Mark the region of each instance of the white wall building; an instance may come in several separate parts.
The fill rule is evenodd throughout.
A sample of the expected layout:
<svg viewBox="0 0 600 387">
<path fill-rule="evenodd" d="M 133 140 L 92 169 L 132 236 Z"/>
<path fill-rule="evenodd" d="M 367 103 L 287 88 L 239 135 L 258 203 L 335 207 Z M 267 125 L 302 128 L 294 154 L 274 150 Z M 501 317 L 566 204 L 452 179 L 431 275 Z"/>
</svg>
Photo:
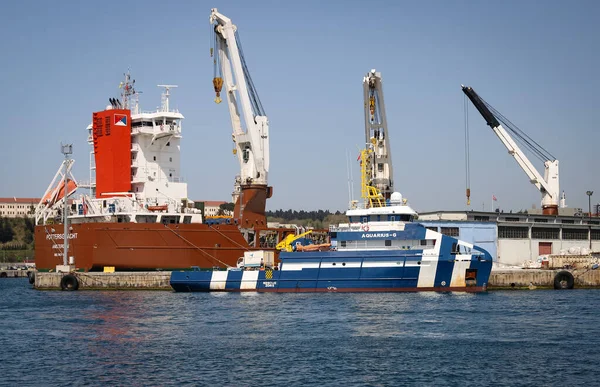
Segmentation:
<svg viewBox="0 0 600 387">
<path fill-rule="evenodd" d="M 440 232 L 452 229 L 459 235 L 451 235 L 475 244 L 490 243 L 492 246 L 482 246 L 491 252 L 497 264 L 520 266 L 527 261 L 535 261 L 540 255 L 559 254 L 573 248 L 590 249 L 596 252 L 600 251 L 600 217 L 581 215 L 574 216 L 519 213 L 460 211 L 440 211 L 436 212 L 420 213 L 418 221 L 428 227 L 440 227 Z M 492 228 L 491 232 L 484 232 L 473 225 L 488 225 L 487 229 Z M 492 253 L 495 247 L 496 254 Z"/>
<path fill-rule="evenodd" d="M 40 198 L 19 198 L 14 197 L 10 198 L 0 198 L 0 216 L 3 217 L 13 218 L 26 216 L 27 217 L 34 217 L 34 213 L 33 211 L 37 205 L 40 201 Z"/>
<path fill-rule="evenodd" d="M 225 201 L 198 201 L 200 202 L 204 202 L 204 216 L 217 216 L 219 212 L 220 208 L 220 205 L 228 203 Z M 228 211 L 224 211 L 224 216 L 232 216 L 233 214 L 234 213 Z"/>
</svg>

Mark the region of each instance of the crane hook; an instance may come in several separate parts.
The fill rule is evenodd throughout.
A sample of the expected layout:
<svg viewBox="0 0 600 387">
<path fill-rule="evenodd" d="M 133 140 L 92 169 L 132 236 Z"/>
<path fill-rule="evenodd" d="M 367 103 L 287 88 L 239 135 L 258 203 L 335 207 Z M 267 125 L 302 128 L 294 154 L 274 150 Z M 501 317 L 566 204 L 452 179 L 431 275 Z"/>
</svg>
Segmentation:
<svg viewBox="0 0 600 387">
<path fill-rule="evenodd" d="M 214 101 L 218 104 L 223 101 L 222 100 L 220 97 L 220 93 L 222 89 L 223 83 L 223 79 L 220 77 L 214 77 L 213 79 L 213 83 L 214 89 L 216 93 L 216 97 Z"/>
</svg>

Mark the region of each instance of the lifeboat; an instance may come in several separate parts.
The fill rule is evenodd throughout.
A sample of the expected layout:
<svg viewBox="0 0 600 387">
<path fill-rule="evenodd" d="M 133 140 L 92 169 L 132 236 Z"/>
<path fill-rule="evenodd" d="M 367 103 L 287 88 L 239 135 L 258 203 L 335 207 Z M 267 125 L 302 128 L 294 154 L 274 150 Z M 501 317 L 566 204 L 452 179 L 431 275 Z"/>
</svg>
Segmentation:
<svg viewBox="0 0 600 387">
<path fill-rule="evenodd" d="M 326 251 L 330 249 L 331 245 L 330 243 L 326 243 L 324 244 L 315 244 L 305 245 L 297 244 L 296 247 L 296 251 L 306 251 L 304 252 L 311 251 Z"/>
<path fill-rule="evenodd" d="M 168 209 L 168 205 L 164 204 L 166 205 L 161 205 L 149 206 L 146 208 L 150 211 L 167 211 Z"/>
<path fill-rule="evenodd" d="M 63 180 L 61 180 L 57 187 L 47 193 L 42 200 L 42 203 L 46 204 L 49 206 L 53 205 L 64 197 L 65 197 L 65 185 Z M 67 182 L 67 197 L 74 193 L 78 186 L 74 180 L 68 179 Z"/>
</svg>

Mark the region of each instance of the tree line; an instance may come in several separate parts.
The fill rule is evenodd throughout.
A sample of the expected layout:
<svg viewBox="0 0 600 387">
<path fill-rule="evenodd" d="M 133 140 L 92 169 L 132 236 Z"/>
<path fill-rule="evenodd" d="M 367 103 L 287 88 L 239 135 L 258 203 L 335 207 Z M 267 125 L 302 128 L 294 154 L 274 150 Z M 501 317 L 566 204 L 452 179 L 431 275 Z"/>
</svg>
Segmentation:
<svg viewBox="0 0 600 387">
<path fill-rule="evenodd" d="M 279 209 L 277 210 L 265 212 L 268 222 L 276 222 L 286 224 L 295 224 L 299 226 L 312 227 L 319 229 L 328 228 L 330 224 L 335 224 L 347 221 L 345 214 L 339 211 L 331 212 L 328 210 L 316 210 L 310 211 L 300 210 L 300 211 L 289 209 L 287 210 Z M 218 215 L 232 214 L 234 210 L 234 203 L 225 203 L 218 206 L 220 207 Z"/>
<path fill-rule="evenodd" d="M 25 246 L 33 246 L 33 239 L 35 225 L 33 219 L 25 217 L 15 218 L 0 217 L 0 249 L 5 250 L 15 249 L 16 248 L 21 249 Z"/>
<path fill-rule="evenodd" d="M 273 211 L 266 211 L 267 218 L 275 218 L 282 219 L 287 221 L 294 220 L 313 220 L 324 221 L 328 216 L 333 215 L 343 215 L 339 210 L 333 213 L 328 210 L 307 211 L 303 210 L 298 211 L 289 209 L 285 210 L 280 209 Z"/>
</svg>

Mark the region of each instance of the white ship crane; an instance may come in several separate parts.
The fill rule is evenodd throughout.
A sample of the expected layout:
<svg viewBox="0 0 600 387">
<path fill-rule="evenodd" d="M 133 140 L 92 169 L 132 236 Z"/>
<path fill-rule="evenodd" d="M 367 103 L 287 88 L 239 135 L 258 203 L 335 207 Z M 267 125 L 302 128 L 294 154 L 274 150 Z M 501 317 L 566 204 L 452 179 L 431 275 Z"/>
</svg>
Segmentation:
<svg viewBox="0 0 600 387">
<path fill-rule="evenodd" d="M 559 164 L 558 160 L 486 102 L 470 87 L 461 85 L 463 92 L 471 101 L 485 120 L 507 149 L 509 154 L 513 157 L 542 195 L 542 208 L 544 214 L 553 215 L 558 215 L 559 199 Z M 504 124 L 517 139 L 531 150 L 534 155 L 544 163 L 545 169 L 543 178 L 533 165 L 507 131 L 502 124 Z"/>
<path fill-rule="evenodd" d="M 267 186 L 267 181 L 269 166 L 269 128 L 268 119 L 250 76 L 244 57 L 236 27 L 229 18 L 220 13 L 216 8 L 211 10 L 210 23 L 215 26 L 214 57 L 215 71 L 213 83 L 217 94 L 215 102 L 221 103 L 220 93 L 223 86 L 227 99 L 233 131 L 232 138 L 235 144 L 234 152 L 237 156 L 240 166 L 240 175 L 236 181 L 234 193 L 234 200 L 237 205 L 233 215 L 241 219 L 245 217 L 249 226 L 260 218 L 264 218 L 264 207 L 267 198 L 271 196 L 272 188 Z M 252 220 L 252 214 L 257 216 Z"/>
<path fill-rule="evenodd" d="M 367 184 L 378 189 L 385 199 L 389 199 L 391 195 L 394 191 L 392 162 L 385 109 L 381 73 L 373 69 L 363 78 L 364 103 L 365 129 L 365 140 L 368 148 L 372 150 L 368 159 L 367 170 L 370 178 Z"/>
</svg>

